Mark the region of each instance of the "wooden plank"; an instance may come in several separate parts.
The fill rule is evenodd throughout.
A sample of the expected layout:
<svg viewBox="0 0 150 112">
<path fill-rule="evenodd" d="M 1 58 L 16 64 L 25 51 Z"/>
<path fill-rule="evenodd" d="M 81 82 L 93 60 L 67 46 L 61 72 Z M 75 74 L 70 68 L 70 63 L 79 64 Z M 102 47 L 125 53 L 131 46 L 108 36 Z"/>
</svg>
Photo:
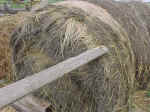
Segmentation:
<svg viewBox="0 0 150 112">
<path fill-rule="evenodd" d="M 57 64 L 54 66 L 52 66 L 52 67 L 40 72 L 26 78 L 9 85 L 0 89 L 0 108 L 1 108 L 27 95 L 32 92 L 33 92 L 38 89 L 51 82 L 61 77 L 65 74 L 80 67 L 80 66 L 84 65 L 108 52 L 108 50 L 106 47 L 102 46 L 103 47 L 94 48 L 83 53 L 75 57 L 73 57 L 67 60 Z"/>
<path fill-rule="evenodd" d="M 16 102 L 12 104 L 9 105 L 12 106 L 16 111 L 21 112 L 45 112 L 45 110 L 49 105 L 49 103 L 42 99 L 37 98 L 32 95 L 29 95 Z"/>
</svg>

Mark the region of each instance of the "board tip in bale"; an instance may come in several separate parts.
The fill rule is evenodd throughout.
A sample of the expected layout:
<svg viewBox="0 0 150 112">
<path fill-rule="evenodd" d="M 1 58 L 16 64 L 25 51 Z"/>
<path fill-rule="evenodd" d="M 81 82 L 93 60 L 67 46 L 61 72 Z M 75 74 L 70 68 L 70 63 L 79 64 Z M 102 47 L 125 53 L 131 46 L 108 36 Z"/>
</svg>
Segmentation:
<svg viewBox="0 0 150 112">
<path fill-rule="evenodd" d="M 113 1 L 105 0 L 98 0 L 100 1 L 94 0 L 84 0 L 96 5 L 100 5 L 100 6 L 108 11 L 113 17 L 126 31 L 131 42 L 131 44 L 135 57 L 136 70 L 135 85 L 137 89 L 146 89 L 149 81 L 150 79 L 150 75 L 148 75 L 150 72 L 150 65 L 149 61 L 150 59 L 149 45 L 150 39 L 149 40 L 150 24 L 149 20 L 150 18 L 149 14 L 150 12 L 150 7 L 148 3 L 141 2 L 137 1 L 123 2 L 119 2 L 112 0 Z"/>
<path fill-rule="evenodd" d="M 50 107 L 52 112 L 65 112 L 69 111 L 74 112 L 93 112 L 100 111 L 111 112 L 113 111 L 118 112 L 122 110 L 127 111 L 129 110 L 129 99 L 130 95 L 134 89 L 136 66 L 135 62 L 139 59 L 139 55 L 140 53 L 136 51 L 137 44 L 143 45 L 143 41 L 133 41 L 138 39 L 136 34 L 132 34 L 129 30 L 133 31 L 137 27 L 140 34 L 140 29 L 143 24 L 137 22 L 141 21 L 148 22 L 139 15 L 137 20 L 134 12 L 134 9 L 125 4 L 111 4 L 111 7 L 115 9 L 120 6 L 124 6 L 122 7 L 129 10 L 117 11 L 121 12 L 123 17 L 120 16 L 116 17 L 117 12 L 108 8 L 109 4 L 105 4 L 108 2 L 99 3 L 99 6 L 87 2 L 79 1 L 68 1 L 66 2 L 61 2 L 54 5 L 49 5 L 34 12 L 24 21 L 17 30 L 13 33 L 11 41 L 11 46 L 13 49 L 13 63 L 15 66 L 14 71 L 16 75 L 16 80 L 22 79 L 28 75 L 31 75 L 58 63 L 68 58 L 79 54 L 89 49 L 102 45 L 104 45 L 109 48 L 110 52 L 106 55 L 82 67 L 67 74 L 63 77 L 47 85 L 36 92 L 35 93 L 36 96 L 43 97 L 51 103 Z M 128 27 L 123 23 L 127 23 L 128 21 L 130 25 Z M 125 14 L 130 15 L 124 19 L 123 18 Z M 134 25 L 130 24 L 135 20 L 136 20 Z M 147 39 L 147 34 L 142 38 Z M 140 7 L 145 7 L 145 5 L 141 4 Z M 129 13 L 125 12 L 127 11 L 132 11 Z M 144 61 L 147 60 L 143 57 Z M 138 9 L 142 11 L 144 9 Z M 145 29 L 148 27 L 144 27 Z"/>
</svg>

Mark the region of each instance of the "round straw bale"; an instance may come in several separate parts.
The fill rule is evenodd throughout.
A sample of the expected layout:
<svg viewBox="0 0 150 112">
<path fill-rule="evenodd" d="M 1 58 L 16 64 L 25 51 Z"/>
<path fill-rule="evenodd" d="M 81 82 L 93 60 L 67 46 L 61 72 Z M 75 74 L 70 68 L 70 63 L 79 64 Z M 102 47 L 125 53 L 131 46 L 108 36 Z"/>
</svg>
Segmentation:
<svg viewBox="0 0 150 112">
<path fill-rule="evenodd" d="M 49 5 L 43 8 L 41 8 L 31 13 L 29 17 L 23 22 L 13 34 L 11 40 L 11 46 L 13 49 L 13 57 L 14 71 L 16 76 L 16 80 L 22 79 L 28 75 L 31 75 L 71 57 L 79 54 L 89 49 L 102 45 L 108 46 L 110 52 L 102 57 L 67 74 L 63 77 L 47 85 L 36 92 L 35 95 L 42 97 L 48 100 L 51 104 L 48 109 L 54 112 L 120 112 L 121 110 L 128 111 L 128 99 L 132 89 L 134 88 L 135 74 L 138 72 L 139 62 L 144 62 L 140 65 L 144 66 L 144 64 L 149 65 L 148 59 L 149 53 L 147 54 L 148 46 L 143 48 L 145 40 L 149 40 L 149 33 L 147 33 L 148 29 L 145 24 L 147 19 L 140 16 L 140 13 L 134 13 L 135 9 L 125 4 L 120 4 L 116 5 L 111 2 L 108 3 L 112 5 L 111 8 L 106 7 L 107 1 L 100 2 L 98 6 L 87 2 L 79 1 L 69 1 L 65 2 L 61 2 L 54 5 Z M 143 4 L 138 5 L 142 7 L 148 7 Z M 119 10 L 122 14 L 119 17 Z M 142 28 L 146 28 L 141 31 L 139 30 Z M 129 9 L 127 10 L 120 11 L 123 9 Z M 117 10 L 117 6 L 120 8 Z M 143 9 L 140 10 L 144 12 Z M 144 21 L 142 25 L 142 21 Z"/>
</svg>

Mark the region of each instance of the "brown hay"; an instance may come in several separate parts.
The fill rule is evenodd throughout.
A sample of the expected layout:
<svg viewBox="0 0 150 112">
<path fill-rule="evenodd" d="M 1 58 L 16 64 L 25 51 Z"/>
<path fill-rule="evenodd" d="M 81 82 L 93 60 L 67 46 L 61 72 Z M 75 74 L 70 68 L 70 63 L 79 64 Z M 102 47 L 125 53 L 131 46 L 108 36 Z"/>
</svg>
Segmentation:
<svg viewBox="0 0 150 112">
<path fill-rule="evenodd" d="M 0 111 L 1 112 L 17 112 L 15 109 L 9 106 L 5 108 L 1 110 Z"/>
<path fill-rule="evenodd" d="M 112 112 L 129 111 L 129 100 L 130 95 L 134 89 L 135 77 L 136 75 L 137 83 L 136 87 L 143 86 L 139 77 L 146 77 L 140 72 L 139 67 L 142 66 L 142 70 L 149 66 L 148 58 L 149 59 L 148 45 L 149 39 L 148 17 L 146 15 L 149 9 L 146 5 L 138 3 L 126 4 L 109 2 L 105 1 L 96 3 L 100 6 L 93 5 L 87 2 L 78 1 L 80 2 L 73 1 L 75 2 L 62 2 L 55 5 L 50 5 L 40 9 L 30 14 L 32 15 L 13 33 L 11 41 L 11 46 L 13 49 L 13 58 L 14 70 L 17 80 L 21 79 L 28 75 L 38 72 L 70 57 L 75 56 L 88 49 L 103 45 L 108 46 L 110 53 L 70 73 L 39 90 L 35 95 L 43 97 L 51 103 L 52 112 L 102 112 Z M 145 19 L 141 14 L 145 13 Z M 136 6 L 140 6 L 138 11 Z M 146 84 L 148 79 L 146 78 Z"/>
<path fill-rule="evenodd" d="M 134 93 L 133 97 L 133 101 L 132 105 L 133 109 L 133 112 L 149 112 L 150 110 L 150 106 L 149 108 L 150 104 L 150 97 L 147 95 L 148 91 L 138 91 Z"/>
<path fill-rule="evenodd" d="M 12 71 L 11 66 L 11 51 L 9 47 L 10 38 L 11 34 L 14 30 L 24 17 L 22 16 L 23 14 L 21 13 L 20 15 L 20 13 L 16 15 L 8 15 L 1 17 L 0 18 L 0 79 L 4 77 L 4 76 L 8 76 L 9 81 L 12 77 L 11 72 Z"/>
</svg>

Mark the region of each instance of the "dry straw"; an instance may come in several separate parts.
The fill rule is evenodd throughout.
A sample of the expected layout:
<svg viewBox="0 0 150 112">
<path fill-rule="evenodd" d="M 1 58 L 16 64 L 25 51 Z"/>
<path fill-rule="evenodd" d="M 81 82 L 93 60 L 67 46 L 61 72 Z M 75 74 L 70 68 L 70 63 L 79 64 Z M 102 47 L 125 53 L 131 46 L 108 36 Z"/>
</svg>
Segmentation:
<svg viewBox="0 0 150 112">
<path fill-rule="evenodd" d="M 0 78 L 6 77 L 10 80 L 12 79 L 12 75 L 11 74 L 12 70 L 11 63 L 12 65 L 11 60 L 11 50 L 9 46 L 9 44 L 12 32 L 14 31 L 17 26 L 24 18 L 22 13 L 20 13 L 16 15 L 6 15 L 2 17 L 0 17 Z"/>
<path fill-rule="evenodd" d="M 54 112 L 95 112 L 99 111 L 103 112 L 118 112 L 122 111 L 127 112 L 129 111 L 129 98 L 133 91 L 138 88 L 145 88 L 149 78 L 148 74 L 149 72 L 149 24 L 150 16 L 146 16 L 149 14 L 150 10 L 147 5 L 136 2 L 130 3 L 115 3 L 111 1 L 92 1 L 94 4 L 88 2 L 76 1 L 61 2 L 54 5 L 50 5 L 37 9 L 33 12 L 30 15 L 13 34 L 11 40 L 11 47 L 13 50 L 13 62 L 14 66 L 13 69 L 17 80 L 33 74 L 60 62 L 70 57 L 75 56 L 87 50 L 101 45 L 109 47 L 110 53 L 70 73 L 48 85 L 36 92 L 35 93 L 36 96 L 43 97 L 51 103 L 50 109 Z"/>
</svg>

